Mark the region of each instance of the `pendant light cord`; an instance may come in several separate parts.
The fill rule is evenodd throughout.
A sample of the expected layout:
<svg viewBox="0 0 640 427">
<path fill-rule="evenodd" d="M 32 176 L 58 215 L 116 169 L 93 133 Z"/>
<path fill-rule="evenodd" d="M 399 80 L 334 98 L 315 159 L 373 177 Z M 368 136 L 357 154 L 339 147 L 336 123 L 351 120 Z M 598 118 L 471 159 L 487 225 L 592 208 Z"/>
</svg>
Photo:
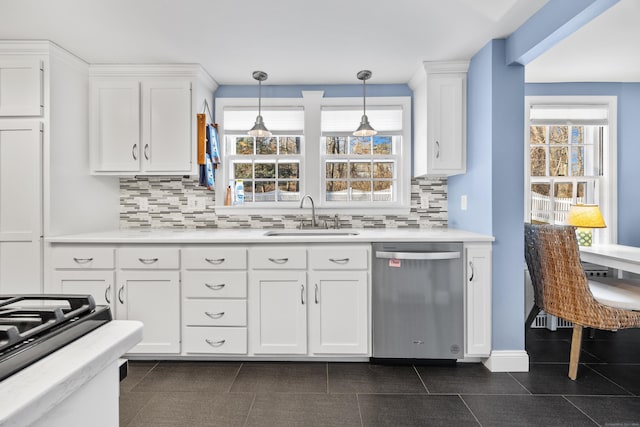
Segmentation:
<svg viewBox="0 0 640 427">
<path fill-rule="evenodd" d="M 258 114 L 260 117 L 261 113 L 261 80 L 259 80 L 259 114 Z"/>
<path fill-rule="evenodd" d="M 363 115 L 366 115 L 366 79 L 363 79 Z"/>
</svg>

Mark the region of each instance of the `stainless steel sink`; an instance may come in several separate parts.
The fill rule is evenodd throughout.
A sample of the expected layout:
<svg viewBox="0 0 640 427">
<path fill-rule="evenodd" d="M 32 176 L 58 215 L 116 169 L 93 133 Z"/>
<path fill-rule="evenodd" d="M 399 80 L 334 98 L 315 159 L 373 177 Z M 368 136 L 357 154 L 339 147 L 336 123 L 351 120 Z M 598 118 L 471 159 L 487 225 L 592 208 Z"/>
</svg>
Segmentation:
<svg viewBox="0 0 640 427">
<path fill-rule="evenodd" d="M 350 236 L 357 235 L 360 233 L 358 231 L 345 229 L 287 229 L 285 230 L 270 230 L 264 233 L 265 236 Z"/>
</svg>

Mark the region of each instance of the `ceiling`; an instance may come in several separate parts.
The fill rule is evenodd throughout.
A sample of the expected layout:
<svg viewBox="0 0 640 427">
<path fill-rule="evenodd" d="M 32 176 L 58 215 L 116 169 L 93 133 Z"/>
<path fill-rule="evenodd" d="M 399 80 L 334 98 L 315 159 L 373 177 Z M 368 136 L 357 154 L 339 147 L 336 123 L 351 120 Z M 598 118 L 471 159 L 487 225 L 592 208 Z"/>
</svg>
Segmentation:
<svg viewBox="0 0 640 427">
<path fill-rule="evenodd" d="M 253 84 L 251 72 L 259 68 L 269 73 L 268 84 L 357 84 L 356 73 L 365 68 L 373 71 L 372 84 L 407 82 L 423 60 L 444 60 L 469 59 L 491 39 L 507 37 L 548 0 L 336 0 L 309 1 L 301 0 L 271 0 L 267 2 L 242 0 L 0 0 L 0 39 L 49 39 L 90 63 L 199 63 L 221 84 Z"/>
<path fill-rule="evenodd" d="M 640 45 L 640 0 L 622 0 L 526 66 L 526 82 L 640 82 L 640 56 L 637 52 Z"/>
</svg>

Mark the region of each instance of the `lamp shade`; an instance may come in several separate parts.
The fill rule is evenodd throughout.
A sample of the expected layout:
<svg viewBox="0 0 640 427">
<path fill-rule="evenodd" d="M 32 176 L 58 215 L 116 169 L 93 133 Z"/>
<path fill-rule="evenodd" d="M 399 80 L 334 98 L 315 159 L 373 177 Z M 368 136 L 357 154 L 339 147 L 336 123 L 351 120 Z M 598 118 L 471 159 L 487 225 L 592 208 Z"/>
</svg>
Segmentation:
<svg viewBox="0 0 640 427">
<path fill-rule="evenodd" d="M 601 213 L 597 205 L 572 205 L 570 208 L 567 219 L 567 224 L 570 225 L 582 228 L 605 228 L 606 226 Z"/>
</svg>

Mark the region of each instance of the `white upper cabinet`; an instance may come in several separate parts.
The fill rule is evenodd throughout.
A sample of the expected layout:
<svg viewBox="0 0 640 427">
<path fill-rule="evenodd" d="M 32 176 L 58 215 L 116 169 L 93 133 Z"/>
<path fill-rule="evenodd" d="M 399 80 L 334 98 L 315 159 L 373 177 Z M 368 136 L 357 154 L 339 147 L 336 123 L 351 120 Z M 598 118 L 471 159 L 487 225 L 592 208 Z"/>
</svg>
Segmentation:
<svg viewBox="0 0 640 427">
<path fill-rule="evenodd" d="M 31 116 L 42 116 L 44 107 L 43 100 L 43 68 L 41 59 L 31 58 L 26 58 L 22 59 L 0 59 L 0 117 Z"/>
<path fill-rule="evenodd" d="M 90 71 L 91 97 L 90 102 L 90 121 L 91 173 L 96 174 L 119 175 L 189 175 L 197 173 L 196 149 L 196 113 L 203 111 L 205 99 L 211 104 L 212 94 L 216 87 L 215 82 L 198 66 L 91 66 Z"/>
<path fill-rule="evenodd" d="M 452 175 L 466 173 L 466 85 L 468 61 L 457 61 L 455 62 L 424 62 L 408 84 L 414 92 L 413 112 L 414 116 L 414 176 L 431 175 Z"/>
</svg>

